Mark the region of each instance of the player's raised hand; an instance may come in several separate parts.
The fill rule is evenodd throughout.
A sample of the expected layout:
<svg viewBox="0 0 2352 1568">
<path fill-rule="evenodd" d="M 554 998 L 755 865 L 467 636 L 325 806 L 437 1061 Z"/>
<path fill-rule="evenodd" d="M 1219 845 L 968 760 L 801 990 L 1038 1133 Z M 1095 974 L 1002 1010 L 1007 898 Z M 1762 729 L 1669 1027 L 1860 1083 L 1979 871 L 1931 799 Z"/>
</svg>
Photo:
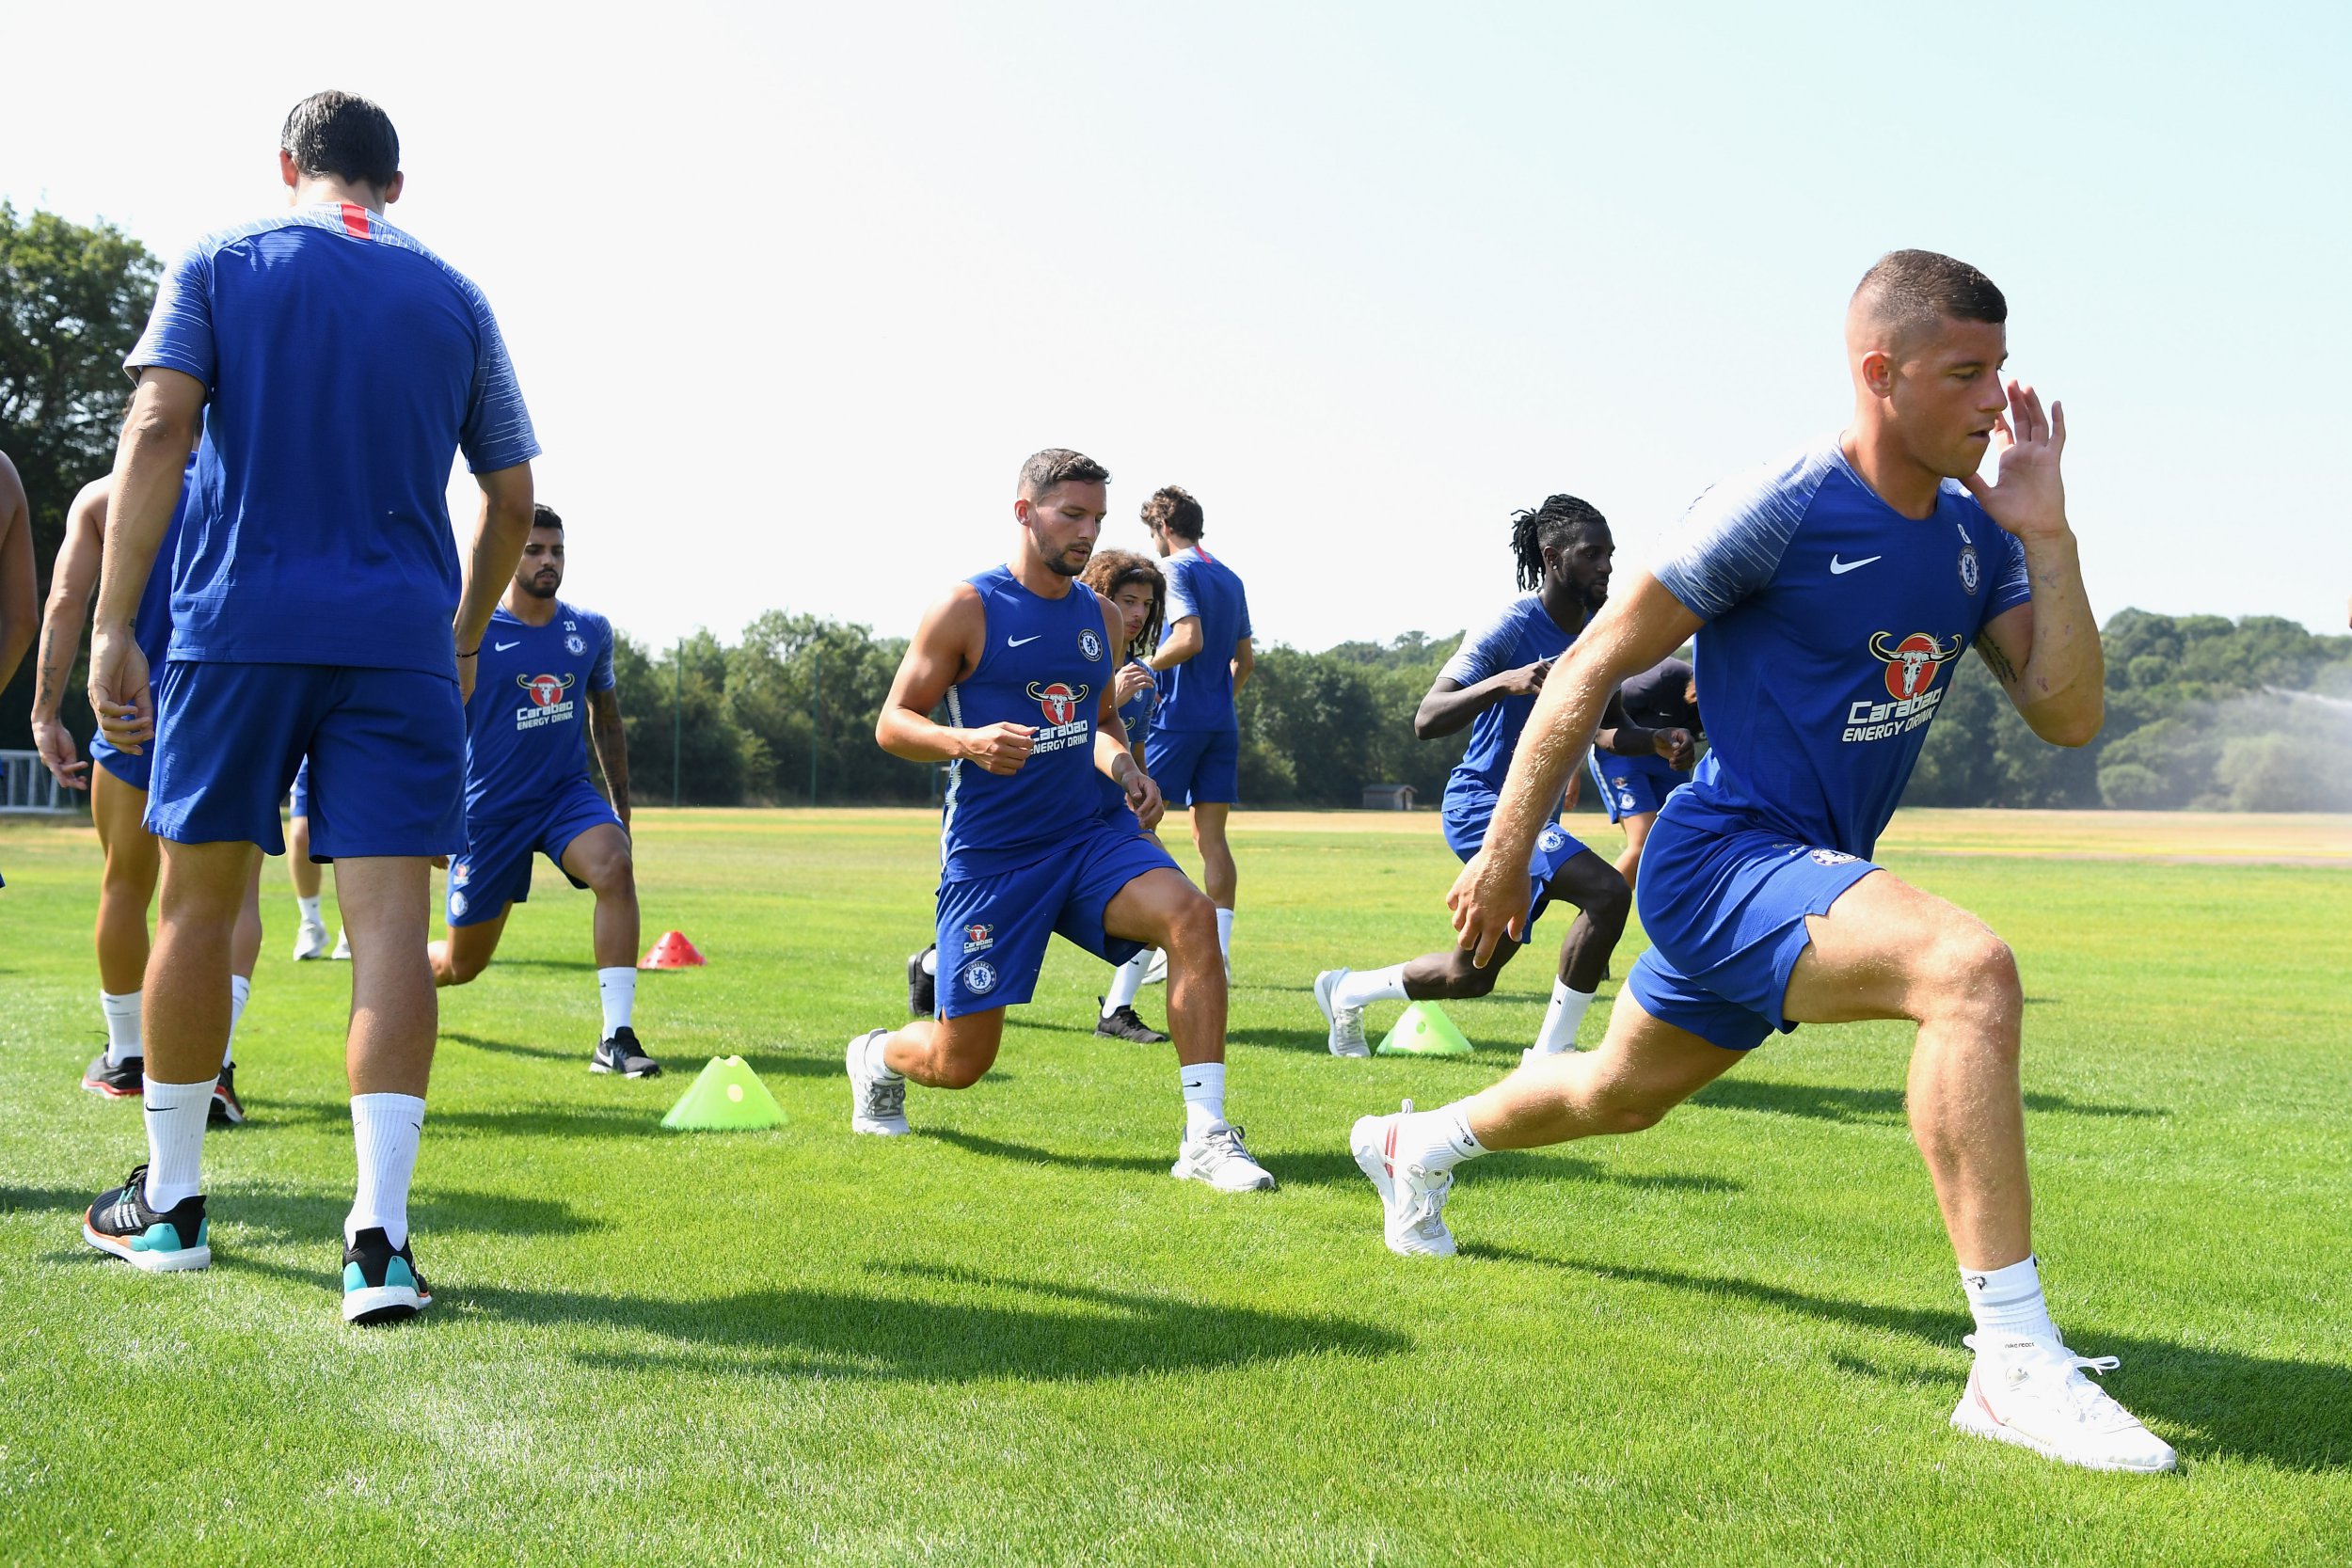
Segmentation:
<svg viewBox="0 0 2352 1568">
<path fill-rule="evenodd" d="M 87 776 L 89 763 L 78 759 L 78 752 L 71 734 L 57 719 L 35 720 L 32 729 L 39 754 L 60 787 L 87 790 L 89 786 Z"/>
<path fill-rule="evenodd" d="M 2054 401 L 2045 412 L 2037 389 L 2013 379 L 2008 385 L 2009 410 L 1995 424 L 1993 439 L 1996 477 L 1990 484 L 1979 474 L 1966 475 L 1963 483 L 1997 525 L 2022 539 L 2056 536 L 2067 527 L 2060 463 L 2067 432 L 2061 404 Z"/>
<path fill-rule="evenodd" d="M 1028 759 L 1034 748 L 1034 727 L 1009 722 L 1001 722 L 981 728 L 960 732 L 962 738 L 962 755 L 992 774 L 1006 776 L 1015 773 Z"/>
<path fill-rule="evenodd" d="M 1460 947 L 1470 952 L 1475 966 L 1486 968 L 1502 939 L 1522 940 L 1525 916 L 1532 897 L 1532 884 L 1524 855 L 1500 860 L 1492 857 L 1490 844 L 1466 864 L 1447 896 Z"/>
<path fill-rule="evenodd" d="M 1158 785 L 1138 768 L 1130 771 L 1123 784 L 1127 803 L 1136 814 L 1142 831 L 1149 832 L 1156 827 L 1165 815 L 1165 802 Z"/>
<path fill-rule="evenodd" d="M 148 661 L 129 628 L 111 630 L 102 627 L 94 631 L 88 669 L 87 699 L 109 743 L 131 754 L 141 754 L 154 733 L 154 709 Z"/>
<path fill-rule="evenodd" d="M 1144 691 L 1153 689 L 1156 683 L 1153 672 L 1140 661 L 1131 660 L 1118 670 L 1114 687 L 1114 705 L 1121 708 Z"/>
<path fill-rule="evenodd" d="M 1525 696 L 1539 693 L 1552 663 L 1551 659 L 1543 659 L 1523 667 L 1504 672 L 1497 677 L 1503 692 L 1509 696 Z"/>
<path fill-rule="evenodd" d="M 1678 727 L 1655 731 L 1654 746 L 1659 755 L 1677 770 L 1690 770 L 1695 764 L 1695 742 L 1689 731 Z"/>
</svg>

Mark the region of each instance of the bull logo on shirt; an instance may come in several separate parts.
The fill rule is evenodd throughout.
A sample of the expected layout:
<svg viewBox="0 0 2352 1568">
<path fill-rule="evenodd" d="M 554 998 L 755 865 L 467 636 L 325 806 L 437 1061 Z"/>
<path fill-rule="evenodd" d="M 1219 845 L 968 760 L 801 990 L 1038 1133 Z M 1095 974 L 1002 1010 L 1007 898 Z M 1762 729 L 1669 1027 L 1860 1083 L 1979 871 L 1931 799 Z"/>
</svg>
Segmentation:
<svg viewBox="0 0 2352 1568">
<path fill-rule="evenodd" d="M 561 702 L 574 684 L 577 676 L 566 674 L 561 676 L 544 673 L 536 675 L 516 674 L 516 683 L 529 696 L 532 704 L 539 707 L 550 707 Z"/>
<path fill-rule="evenodd" d="M 1065 683 L 1056 682 L 1041 686 L 1034 681 L 1026 686 L 1027 696 L 1039 703 L 1048 724 L 1055 726 L 1066 725 L 1075 719 L 1090 689 L 1083 683 L 1073 689 Z"/>
<path fill-rule="evenodd" d="M 1889 632 L 1873 632 L 1868 644 L 1871 654 L 1885 665 L 1884 679 L 1889 695 L 1899 702 L 1919 696 L 1932 686 L 1939 667 L 1957 657 L 1965 648 L 1964 638 L 1953 637 L 1948 646 L 1928 632 L 1914 632 L 1897 641 Z"/>
</svg>

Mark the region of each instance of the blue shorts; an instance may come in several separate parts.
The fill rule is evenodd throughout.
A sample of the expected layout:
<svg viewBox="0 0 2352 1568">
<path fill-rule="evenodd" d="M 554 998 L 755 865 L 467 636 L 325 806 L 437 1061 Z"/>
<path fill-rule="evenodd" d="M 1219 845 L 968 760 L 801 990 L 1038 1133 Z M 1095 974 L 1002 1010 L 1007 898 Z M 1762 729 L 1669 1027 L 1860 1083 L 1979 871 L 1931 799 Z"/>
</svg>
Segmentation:
<svg viewBox="0 0 2352 1568">
<path fill-rule="evenodd" d="M 446 921 L 452 928 L 476 925 L 503 916 L 510 904 L 527 901 L 532 876 L 533 853 L 543 853 L 562 871 L 562 854 L 580 834 L 601 825 L 620 826 L 617 815 L 584 775 L 563 785 L 542 808 L 523 816 L 490 822 L 468 817 L 466 851 L 451 861 L 446 890 Z M 588 885 L 564 872 L 576 889 Z"/>
<path fill-rule="evenodd" d="M 1071 835 L 1070 841 L 1047 860 L 1009 872 L 941 884 L 936 909 L 938 1016 L 946 1020 L 1030 1001 L 1050 935 L 1057 933 L 1109 963 L 1122 963 L 1141 950 L 1142 943 L 1111 938 L 1103 930 L 1105 907 L 1126 883 L 1153 870 L 1176 866 L 1155 841 L 1137 831 L 1121 831 L 1094 816 Z"/>
<path fill-rule="evenodd" d="M 1801 843 L 1769 828 L 1721 833 L 1682 824 L 1670 799 L 1646 841 L 1636 894 L 1638 913 L 1654 945 L 1638 958 L 1625 988 L 1649 1014 L 1727 1050 L 1756 1048 L 1775 1030 L 1794 1030 L 1782 1010 L 1790 974 L 1809 942 L 1806 917 L 1825 913 L 1850 887 L 1879 868 L 1870 862 L 1843 852 Z"/>
<path fill-rule="evenodd" d="M 1658 813 L 1666 798 L 1676 787 L 1691 781 L 1692 773 L 1676 769 L 1661 756 L 1629 757 L 1605 753 L 1596 747 L 1588 757 L 1588 770 L 1613 824 L 1620 822 L 1629 816 Z"/>
<path fill-rule="evenodd" d="M 1145 737 L 1146 770 L 1158 785 L 1167 805 L 1185 808 L 1198 803 L 1236 803 L 1238 800 L 1238 733 L 1231 730 L 1177 731 L 1153 728 Z"/>
<path fill-rule="evenodd" d="M 466 726 L 456 683 L 449 676 L 406 670 L 174 660 L 167 664 L 158 695 L 159 721 L 146 824 L 155 835 L 179 843 L 251 842 L 273 855 L 285 851 L 279 804 L 307 754 L 311 763 L 311 859 L 455 854 L 465 846 L 462 798 Z"/>
<path fill-rule="evenodd" d="M 307 756 L 297 770 L 292 785 L 290 817 L 307 817 L 309 814 L 309 797 L 310 793 L 309 764 Z"/>
<path fill-rule="evenodd" d="M 1586 847 L 1553 821 L 1542 828 L 1531 851 L 1528 869 L 1532 883 L 1531 901 L 1521 933 L 1522 943 L 1532 936 L 1534 926 L 1552 899 L 1551 882 L 1567 863 L 1587 851 Z M 1446 843 L 1465 863 L 1483 847 L 1499 797 L 1489 792 L 1449 789 L 1444 799 L 1441 819 Z"/>
<path fill-rule="evenodd" d="M 101 731 L 92 736 L 88 750 L 88 759 L 94 766 L 102 768 L 126 785 L 146 793 L 151 784 L 155 747 L 151 745 L 137 754 L 123 752 L 105 740 Z"/>
</svg>

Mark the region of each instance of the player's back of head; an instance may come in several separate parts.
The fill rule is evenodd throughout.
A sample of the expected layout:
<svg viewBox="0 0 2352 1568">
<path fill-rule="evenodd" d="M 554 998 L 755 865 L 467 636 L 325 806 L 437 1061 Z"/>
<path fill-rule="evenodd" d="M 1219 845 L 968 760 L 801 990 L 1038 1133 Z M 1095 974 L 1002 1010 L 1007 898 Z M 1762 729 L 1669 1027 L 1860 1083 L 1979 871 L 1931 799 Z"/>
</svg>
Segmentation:
<svg viewBox="0 0 2352 1568">
<path fill-rule="evenodd" d="M 298 172 L 310 178 L 330 176 L 345 182 L 370 186 L 380 192 L 389 185 L 399 171 L 399 141 L 387 112 L 370 100 L 346 92 L 331 90 L 310 95 L 291 109 L 281 133 L 281 149 L 292 157 Z"/>
<path fill-rule="evenodd" d="M 2007 304 L 2001 291 L 1977 267 L 1940 253 L 1922 249 L 1899 249 L 1883 255 L 1862 277 L 1850 302 L 1847 329 L 1855 348 L 1877 347 L 1895 352 L 1947 319 L 2000 325 L 2007 321 Z"/>
<path fill-rule="evenodd" d="M 1142 507 L 1141 517 L 1148 530 L 1163 529 L 1179 537 L 1193 541 L 1200 540 L 1205 531 L 1204 510 L 1199 501 L 1181 486 L 1168 485 L 1156 490 Z"/>
</svg>

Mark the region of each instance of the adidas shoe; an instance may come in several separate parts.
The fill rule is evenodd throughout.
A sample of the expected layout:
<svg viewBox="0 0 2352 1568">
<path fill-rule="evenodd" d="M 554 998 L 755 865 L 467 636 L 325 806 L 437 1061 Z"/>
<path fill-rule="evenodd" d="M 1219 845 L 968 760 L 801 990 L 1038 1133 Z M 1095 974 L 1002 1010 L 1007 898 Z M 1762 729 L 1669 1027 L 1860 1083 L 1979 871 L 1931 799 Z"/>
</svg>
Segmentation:
<svg viewBox="0 0 2352 1568">
<path fill-rule="evenodd" d="M 216 1127 L 231 1127 L 244 1125 L 246 1114 L 235 1091 L 233 1083 L 234 1066 L 229 1063 L 221 1069 L 208 1111 L 208 1124 Z"/>
<path fill-rule="evenodd" d="M 347 928 L 339 931 L 334 949 L 328 957 L 334 960 L 349 961 L 352 958 Z"/>
<path fill-rule="evenodd" d="M 1220 1192 L 1234 1193 L 1274 1189 L 1276 1179 L 1253 1159 L 1244 1144 L 1242 1130 L 1230 1124 L 1220 1123 L 1211 1127 L 1197 1141 L 1187 1135 L 1169 1172 L 1174 1179 L 1199 1180 Z"/>
<path fill-rule="evenodd" d="M 204 1196 L 198 1195 L 184 1199 L 166 1212 L 153 1210 L 144 1197 L 148 1164 L 136 1165 L 121 1186 L 100 1195 L 86 1212 L 83 1236 L 87 1243 L 148 1272 L 173 1272 L 206 1268 L 211 1260 Z"/>
<path fill-rule="evenodd" d="M 852 1093 L 852 1133 L 902 1137 L 911 1132 L 904 1114 L 906 1081 L 903 1076 L 889 1071 L 880 1057 L 881 1046 L 891 1031 L 877 1028 L 848 1042 L 846 1063 Z"/>
<path fill-rule="evenodd" d="M 405 1321 L 432 1304 L 431 1291 L 415 1267 L 408 1243 L 393 1248 L 383 1227 L 364 1229 L 344 1248 L 342 1273 L 343 1296 L 342 1311 L 344 1322 L 362 1324 L 380 1324 Z"/>
<path fill-rule="evenodd" d="M 1361 1117 L 1353 1126 L 1350 1145 L 1357 1164 L 1376 1189 L 1384 1207 L 1384 1240 L 1390 1250 L 1401 1256 L 1450 1257 L 1455 1254 L 1455 1242 L 1441 1214 L 1453 1181 L 1452 1172 L 1430 1172 L 1419 1166 L 1398 1166 L 1393 1156 L 1397 1116 Z M 1404 1101 L 1401 1114 L 1411 1114 L 1412 1101 Z"/>
<path fill-rule="evenodd" d="M 329 948 L 326 930 L 322 921 L 305 920 L 298 925 L 292 957 L 297 961 L 323 959 L 328 958 Z"/>
<path fill-rule="evenodd" d="M 2117 1357 L 2079 1357 L 2058 1340 L 2021 1336 L 2002 1337 L 1968 1335 L 1963 1342 L 1978 1353 L 1965 1391 L 1949 1422 L 1961 1431 L 2026 1448 L 2049 1458 L 2090 1469 L 2155 1474 L 2177 1467 L 2175 1451 L 2082 1372 L 2113 1370 Z"/>
<path fill-rule="evenodd" d="M 1360 1058 L 1372 1053 L 1364 1032 L 1361 1008 L 1344 1009 L 1338 1007 L 1334 999 L 1339 986 L 1352 972 L 1344 968 L 1319 973 L 1313 986 L 1314 998 L 1328 1026 L 1327 1047 L 1333 1056 Z"/>
<path fill-rule="evenodd" d="M 910 1017 L 932 1017 L 936 1010 L 936 947 L 932 945 L 910 956 L 907 962 L 909 1006 Z"/>
<path fill-rule="evenodd" d="M 662 1071 L 660 1064 L 644 1053 L 631 1027 L 624 1025 L 616 1029 L 612 1037 L 600 1042 L 593 1055 L 589 1069 L 594 1073 L 616 1073 L 630 1079 L 659 1077 Z"/>
<path fill-rule="evenodd" d="M 81 1085 L 86 1091 L 108 1098 L 135 1098 L 143 1095 L 143 1057 L 128 1057 L 119 1064 L 109 1064 L 103 1052 L 90 1061 L 82 1077 Z"/>
<path fill-rule="evenodd" d="M 1124 1005 L 1107 1014 L 1099 1014 L 1093 1028 L 1095 1036 L 1116 1038 L 1138 1044 L 1167 1043 L 1170 1036 L 1152 1029 L 1143 1022 L 1131 1005 Z"/>
</svg>

